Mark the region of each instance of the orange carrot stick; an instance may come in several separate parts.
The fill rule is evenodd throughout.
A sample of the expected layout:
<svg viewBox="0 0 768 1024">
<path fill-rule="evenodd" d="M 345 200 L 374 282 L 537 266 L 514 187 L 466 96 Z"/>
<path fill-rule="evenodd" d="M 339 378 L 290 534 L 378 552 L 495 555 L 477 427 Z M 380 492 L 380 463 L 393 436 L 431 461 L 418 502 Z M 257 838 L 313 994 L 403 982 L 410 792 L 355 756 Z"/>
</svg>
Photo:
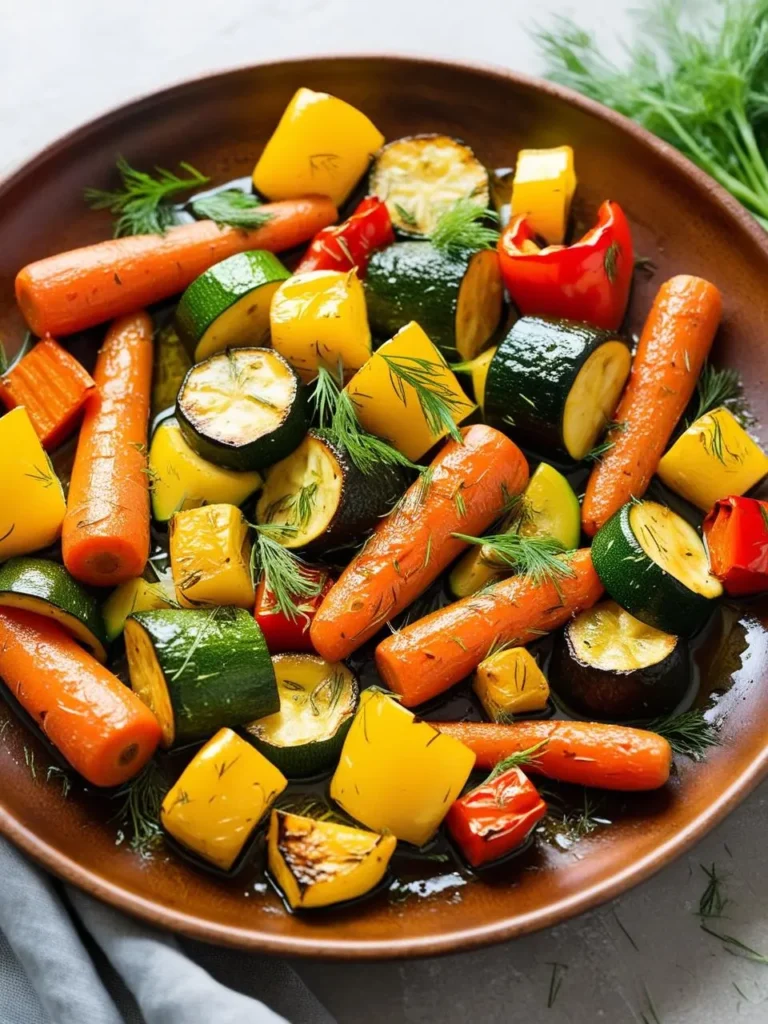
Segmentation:
<svg viewBox="0 0 768 1024">
<path fill-rule="evenodd" d="M 149 554 L 150 525 L 148 477 L 146 470 L 146 451 L 152 367 L 152 323 L 147 313 L 141 312 L 117 321 L 111 325 L 98 356 L 94 375 L 98 391 L 86 411 L 77 446 L 62 534 L 63 560 L 69 572 L 83 582 L 99 586 L 114 586 L 142 574 Z"/>
<path fill-rule="evenodd" d="M 477 424 L 462 430 L 463 442 L 448 441 L 431 464 L 431 478 L 414 482 L 397 509 L 381 522 L 361 553 L 351 562 L 324 599 L 312 623 L 310 634 L 314 649 L 330 662 L 345 658 L 418 597 L 468 545 L 452 536 L 454 532 L 481 534 L 499 514 L 507 497 L 518 494 L 526 485 L 529 476 L 526 459 L 514 443 L 493 428 Z"/>
<path fill-rule="evenodd" d="M 645 493 L 670 438 L 694 391 L 698 377 L 710 350 L 720 320 L 722 303 L 719 290 L 704 279 L 680 274 L 661 286 L 644 326 L 627 386 L 613 417 L 622 427 L 609 434 L 612 445 L 592 470 L 582 508 L 582 526 L 590 537 L 632 497 L 640 497 Z"/>
<path fill-rule="evenodd" d="M 318 231 L 336 220 L 337 211 L 330 199 L 318 195 L 263 205 L 261 209 L 272 216 L 263 226 L 250 230 L 218 225 L 209 220 L 171 228 L 163 235 L 143 235 L 113 239 L 39 260 L 24 267 L 16 277 L 16 299 L 31 329 L 38 335 L 66 335 L 118 317 L 179 293 L 209 267 L 231 255 L 251 249 L 264 249 L 276 252 L 289 249 L 313 237 Z"/>
<path fill-rule="evenodd" d="M 32 348 L 0 381 L 0 397 L 9 410 L 23 405 L 43 446 L 50 451 L 61 444 L 74 429 L 85 404 L 95 385 L 93 379 L 72 355 L 51 338 L 45 338 Z"/>
<path fill-rule="evenodd" d="M 530 576 L 513 576 L 484 591 L 451 604 L 402 629 L 379 644 L 375 655 L 378 671 L 389 688 L 401 696 L 403 704 L 408 707 L 416 706 L 442 693 L 472 672 L 496 644 L 523 645 L 536 638 L 543 631 L 550 631 L 562 625 L 573 615 L 593 605 L 600 597 L 603 587 L 593 567 L 589 549 L 581 549 L 570 556 L 569 564 L 574 574 L 552 582 L 535 582 Z"/>
<path fill-rule="evenodd" d="M 542 743 L 525 768 L 526 772 L 536 773 L 565 782 L 597 788 L 627 791 L 651 790 L 663 786 L 668 780 L 672 759 L 671 747 L 665 738 L 646 730 L 612 724 L 549 720 L 545 721 L 524 721 L 508 725 L 478 722 L 431 722 L 437 729 L 459 740 L 475 753 L 477 769 L 491 769 L 504 758 Z"/>
<path fill-rule="evenodd" d="M 117 786 L 135 776 L 152 756 L 161 738 L 161 729 L 154 715 L 130 689 L 89 654 L 56 622 L 20 609 L 1 608 L 0 613 L 0 675 L 13 694 L 71 765 L 90 782 L 98 786 Z"/>
</svg>

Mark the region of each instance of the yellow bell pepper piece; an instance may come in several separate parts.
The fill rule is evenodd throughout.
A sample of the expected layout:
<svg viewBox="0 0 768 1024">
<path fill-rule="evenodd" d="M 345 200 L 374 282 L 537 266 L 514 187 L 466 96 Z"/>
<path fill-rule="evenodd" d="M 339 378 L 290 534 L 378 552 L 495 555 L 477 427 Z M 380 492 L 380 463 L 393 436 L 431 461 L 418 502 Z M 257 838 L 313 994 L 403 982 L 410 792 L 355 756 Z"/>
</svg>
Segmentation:
<svg viewBox="0 0 768 1024">
<path fill-rule="evenodd" d="M 325 906 L 362 896 L 376 886 L 383 878 L 397 842 L 393 835 L 383 835 L 331 822 L 304 817 L 273 809 L 271 818 L 268 842 L 268 864 L 273 877 L 293 909 Z"/>
<path fill-rule="evenodd" d="M 176 513 L 171 521 L 169 531 L 171 568 L 178 603 L 184 607 L 196 607 L 202 605 L 236 606 L 251 609 L 256 601 L 250 570 L 250 542 L 247 525 L 239 509 L 229 504 L 218 504 Z"/>
<path fill-rule="evenodd" d="M 768 472 L 768 457 L 744 429 L 728 409 L 721 407 L 697 419 L 678 439 L 660 461 L 657 472 L 662 482 L 672 490 L 704 511 L 708 511 L 719 498 L 743 494 L 759 482 Z"/>
<path fill-rule="evenodd" d="M 476 670 L 473 687 L 487 714 L 493 720 L 498 720 L 506 715 L 525 714 L 542 710 L 546 707 L 550 692 L 547 680 L 533 657 L 527 649 L 520 647 L 498 652 L 482 662 Z"/>
<path fill-rule="evenodd" d="M 127 581 L 116 588 L 102 606 L 102 613 L 106 629 L 107 639 L 111 642 L 123 632 L 126 620 L 132 613 L 172 607 L 175 603 L 171 580 L 151 582 L 140 577 Z"/>
<path fill-rule="evenodd" d="M 360 422 L 365 430 L 387 440 L 410 460 L 418 460 L 441 438 L 449 432 L 445 426 L 435 432 L 424 414 L 416 390 L 396 374 L 393 365 L 411 373 L 416 369 L 421 377 L 425 369 L 414 360 L 427 361 L 431 388 L 438 391 L 449 405 L 454 422 L 460 423 L 475 410 L 476 406 L 465 394 L 457 378 L 439 351 L 419 325 L 412 321 L 378 349 L 348 383 L 346 390 L 353 402 Z"/>
<path fill-rule="evenodd" d="M 466 782 L 475 762 L 475 754 L 454 738 L 441 734 L 426 722 L 420 720 L 385 693 L 369 689 L 361 693 L 359 709 L 346 737 L 339 763 L 331 782 L 330 796 L 352 817 L 378 832 L 391 832 L 399 839 L 421 846 L 431 838 Z"/>
<path fill-rule="evenodd" d="M 573 150 L 569 145 L 540 150 L 521 150 L 519 154 L 512 188 L 511 209 L 512 217 L 524 216 L 536 234 L 542 236 L 549 245 L 562 244 L 565 237 L 570 209 L 577 182 L 574 169 Z"/>
<path fill-rule="evenodd" d="M 344 202 L 367 168 L 372 157 L 384 142 L 384 137 L 368 118 L 353 106 L 328 94 L 300 88 L 292 98 L 257 163 L 253 173 L 253 183 L 258 190 L 271 200 L 288 199 L 312 193 L 329 196 L 337 206 Z"/>
<path fill-rule="evenodd" d="M 335 373 L 340 362 L 347 371 L 357 371 L 371 355 L 371 338 L 362 283 L 354 269 L 346 272 L 320 270 L 295 275 L 283 283 L 274 294 L 271 305 L 270 320 L 272 345 L 299 373 L 305 381 L 314 379 L 319 363 Z"/>
<path fill-rule="evenodd" d="M 19 555 L 27 554 L 50 545 L 59 537 L 66 507 L 62 486 L 24 408 L 20 406 L 0 417 L 0 561 Z"/>
<path fill-rule="evenodd" d="M 220 730 L 194 757 L 163 800 L 160 821 L 169 834 L 184 846 L 223 870 L 230 869 L 255 829 L 276 798 L 287 787 L 287 780 L 280 771 L 250 744 L 230 729 L 226 728 Z"/>
<path fill-rule="evenodd" d="M 175 512 L 212 504 L 226 503 L 238 506 L 262 486 L 262 478 L 257 471 L 237 471 L 216 465 L 203 459 L 187 445 L 176 419 L 169 419 L 162 422 L 155 431 L 149 451 L 149 472 L 152 483 L 152 506 L 154 519 L 166 523 Z"/>
</svg>

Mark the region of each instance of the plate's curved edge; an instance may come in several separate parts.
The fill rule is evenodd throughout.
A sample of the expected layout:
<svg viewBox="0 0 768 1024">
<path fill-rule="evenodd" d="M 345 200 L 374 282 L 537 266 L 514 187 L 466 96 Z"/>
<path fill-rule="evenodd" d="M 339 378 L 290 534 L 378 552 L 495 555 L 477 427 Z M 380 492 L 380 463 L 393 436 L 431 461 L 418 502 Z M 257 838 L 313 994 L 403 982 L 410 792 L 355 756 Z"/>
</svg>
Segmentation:
<svg viewBox="0 0 768 1024">
<path fill-rule="evenodd" d="M 154 926 L 164 927 L 190 937 L 220 945 L 279 955 L 303 956 L 332 960 L 378 960 L 441 955 L 478 948 L 518 937 L 563 921 L 594 908 L 632 888 L 687 851 L 729 813 L 768 775 L 768 744 L 761 753 L 697 820 L 627 868 L 571 897 L 521 917 L 429 938 L 357 942 L 353 940 L 288 938 L 212 923 L 167 907 L 105 881 L 42 841 L 0 806 L 0 832 L 61 879 Z M 371 52 L 366 54 L 306 55 L 232 67 L 185 80 L 144 94 L 109 110 L 66 133 L 0 178 L 0 198 L 34 169 L 108 125 L 113 119 L 140 111 L 142 106 L 169 98 L 193 85 L 201 86 L 251 69 L 310 62 L 380 60 L 461 70 L 510 81 L 528 89 L 543 92 L 622 130 L 672 165 L 730 217 L 757 247 L 765 249 L 768 243 L 766 232 L 745 208 L 721 186 L 676 149 L 622 115 L 563 86 L 518 73 L 497 65 L 441 58 Z"/>
</svg>

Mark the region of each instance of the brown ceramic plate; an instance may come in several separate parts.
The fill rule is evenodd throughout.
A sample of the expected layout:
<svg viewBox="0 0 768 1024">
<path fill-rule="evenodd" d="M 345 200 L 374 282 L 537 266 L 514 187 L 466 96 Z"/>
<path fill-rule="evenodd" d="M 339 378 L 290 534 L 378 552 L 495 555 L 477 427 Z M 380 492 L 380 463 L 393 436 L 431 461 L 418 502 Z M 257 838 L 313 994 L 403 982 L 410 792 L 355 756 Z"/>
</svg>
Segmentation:
<svg viewBox="0 0 768 1024">
<path fill-rule="evenodd" d="M 19 340 L 23 329 L 14 307 L 12 285 L 15 272 L 28 261 L 106 236 L 108 223 L 86 210 L 81 198 L 85 185 L 107 185 L 118 152 L 137 166 L 172 166 L 184 158 L 222 182 L 248 173 L 289 98 L 298 85 L 329 91 L 362 108 L 389 138 L 424 131 L 444 131 L 467 139 L 487 166 L 510 165 L 519 147 L 570 143 L 576 151 L 580 204 L 591 213 L 606 196 L 619 200 L 632 222 L 637 253 L 653 258 L 658 268 L 653 279 L 640 275 L 632 300 L 632 328 L 638 330 L 655 288 L 665 277 L 683 271 L 710 277 L 724 293 L 725 313 L 715 358 L 742 371 L 754 413 L 765 420 L 768 396 L 764 383 L 768 356 L 768 235 L 718 186 L 668 147 L 620 117 L 565 90 L 500 71 L 439 62 L 373 56 L 279 62 L 193 81 L 127 105 L 60 140 L 19 170 L 0 187 L 0 337 Z M 448 876 L 433 887 L 443 891 L 393 904 L 381 899 L 321 917 L 289 916 L 274 895 L 241 882 L 220 882 L 169 856 L 143 861 L 115 841 L 115 827 L 78 795 L 63 799 L 60 786 L 32 776 L 24 758 L 25 733 L 13 724 L 0 739 L 0 829 L 50 870 L 118 907 L 160 925 L 212 942 L 278 953 L 345 958 L 402 957 L 467 949 L 551 925 L 614 896 L 646 877 L 693 844 L 742 799 L 767 772 L 765 724 L 768 720 L 768 644 L 755 606 L 722 616 L 723 643 L 712 642 L 703 656 L 709 686 L 731 687 L 718 705 L 724 716 L 721 745 L 700 766 L 685 762 L 665 792 L 630 801 L 613 826 L 598 831 L 567 852 L 542 845 L 503 881 L 477 881 L 460 887 Z"/>
</svg>

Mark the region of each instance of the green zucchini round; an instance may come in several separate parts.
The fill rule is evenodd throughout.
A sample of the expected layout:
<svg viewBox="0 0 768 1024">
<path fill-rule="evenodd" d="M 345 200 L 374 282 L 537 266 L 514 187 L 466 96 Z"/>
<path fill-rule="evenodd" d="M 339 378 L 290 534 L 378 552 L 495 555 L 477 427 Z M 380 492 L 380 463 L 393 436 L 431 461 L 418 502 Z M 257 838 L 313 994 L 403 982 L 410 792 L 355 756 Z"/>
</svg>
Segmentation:
<svg viewBox="0 0 768 1024">
<path fill-rule="evenodd" d="M 398 467 L 381 464 L 373 473 L 364 474 L 355 466 L 346 450 L 322 430 L 311 430 L 295 451 L 267 471 L 264 486 L 256 506 L 256 521 L 260 524 L 284 524 L 292 529 L 279 539 L 285 547 L 319 552 L 353 542 L 367 535 L 391 508 L 407 486 L 406 474 Z"/>
<path fill-rule="evenodd" d="M 611 720 L 648 718 L 668 713 L 677 706 L 688 688 L 689 668 L 687 645 L 685 639 L 659 631 L 635 618 L 613 601 L 608 599 L 582 612 L 569 622 L 555 646 L 549 673 L 550 682 L 558 696 L 573 710 L 585 716 Z"/>
<path fill-rule="evenodd" d="M 231 256 L 208 269 L 187 287 L 178 304 L 175 321 L 178 334 L 194 361 L 199 362 L 227 348 L 264 345 L 269 337 L 271 299 L 279 284 L 291 275 L 272 252 L 253 250 Z"/>
<path fill-rule="evenodd" d="M 124 634 L 132 688 L 157 717 L 163 732 L 162 744 L 166 749 L 209 737 L 220 728 L 238 726 L 278 711 L 280 704 L 274 672 L 264 637 L 252 614 L 242 608 L 216 607 L 211 609 L 165 609 L 134 613 L 126 621 Z"/>
<path fill-rule="evenodd" d="M 273 350 L 260 348 L 235 348 L 215 355 L 191 368 L 185 378 L 178 395 L 176 413 L 184 437 L 191 448 L 207 461 L 236 470 L 254 470 L 268 466 L 284 458 L 299 445 L 309 426 L 309 413 L 306 388 L 295 371 L 285 359 Z"/>
<path fill-rule="evenodd" d="M 369 262 L 364 284 L 370 325 L 374 334 L 389 338 L 412 321 L 416 321 L 448 361 L 472 360 L 484 349 L 500 322 L 503 303 L 503 288 L 497 253 L 493 250 L 451 253 L 441 251 L 428 241 L 403 241 L 373 254 Z"/>
<path fill-rule="evenodd" d="M 704 624 L 714 607 L 714 600 L 722 594 L 722 586 L 709 572 L 708 558 L 702 541 L 693 527 L 670 509 L 652 501 L 632 501 L 622 507 L 595 535 L 591 548 L 594 567 L 610 597 L 633 616 L 663 632 L 684 636 L 693 634 Z"/>
<path fill-rule="evenodd" d="M 538 451 L 554 451 L 576 460 L 582 459 L 590 452 L 612 418 L 630 370 L 631 356 L 627 343 L 615 335 L 582 323 L 538 317 L 524 317 L 517 321 L 499 345 L 489 366 L 486 380 L 484 409 L 488 422 Z"/>
<path fill-rule="evenodd" d="M 330 663 L 319 657 L 307 654 L 279 654 L 272 658 L 280 699 L 280 711 L 245 726 L 245 733 L 254 746 L 288 777 L 305 777 L 328 770 L 336 764 L 358 704 L 358 683 L 352 671 L 342 663 Z"/>
<path fill-rule="evenodd" d="M 40 558 L 15 557 L 0 565 L 0 606 L 24 609 L 56 621 L 103 663 L 107 660 L 107 634 L 98 602 L 69 573 L 63 565 Z"/>
</svg>

